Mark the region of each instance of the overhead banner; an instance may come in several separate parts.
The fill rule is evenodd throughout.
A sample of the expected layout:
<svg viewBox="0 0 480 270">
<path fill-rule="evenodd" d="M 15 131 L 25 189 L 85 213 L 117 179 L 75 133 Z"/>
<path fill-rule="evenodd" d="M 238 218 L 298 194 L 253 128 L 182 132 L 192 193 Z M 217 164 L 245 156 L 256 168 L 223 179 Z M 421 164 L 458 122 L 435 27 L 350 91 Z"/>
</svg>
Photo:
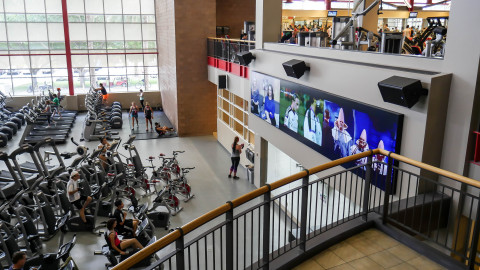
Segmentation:
<svg viewBox="0 0 480 270">
<path fill-rule="evenodd" d="M 342 97 L 303 85 L 280 79 L 256 72 L 252 72 L 251 81 L 251 112 L 286 133 L 328 158 L 334 160 L 373 149 L 380 148 L 399 153 L 403 122 L 403 115 Z M 384 190 L 387 171 L 386 165 L 375 163 L 372 166 L 374 173 L 371 183 Z M 348 168 L 367 163 L 367 158 L 344 166 Z M 376 155 L 372 158 L 374 162 L 387 162 L 387 157 Z M 395 182 L 391 192 L 395 193 Z"/>
</svg>

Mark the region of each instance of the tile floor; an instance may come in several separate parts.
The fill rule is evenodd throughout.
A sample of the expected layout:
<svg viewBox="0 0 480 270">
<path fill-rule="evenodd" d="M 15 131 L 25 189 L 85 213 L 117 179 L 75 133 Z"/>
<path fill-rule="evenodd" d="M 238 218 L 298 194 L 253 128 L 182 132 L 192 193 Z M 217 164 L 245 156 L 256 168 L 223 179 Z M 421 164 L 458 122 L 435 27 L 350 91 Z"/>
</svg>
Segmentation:
<svg viewBox="0 0 480 270">
<path fill-rule="evenodd" d="M 433 262 L 383 233 L 375 229 L 369 229 L 346 240 L 331 247 L 294 268 L 296 270 L 320 270 L 324 269 L 335 270 L 369 270 L 384 269 L 407 270 L 414 269 L 429 270 L 446 269 Z"/>
</svg>

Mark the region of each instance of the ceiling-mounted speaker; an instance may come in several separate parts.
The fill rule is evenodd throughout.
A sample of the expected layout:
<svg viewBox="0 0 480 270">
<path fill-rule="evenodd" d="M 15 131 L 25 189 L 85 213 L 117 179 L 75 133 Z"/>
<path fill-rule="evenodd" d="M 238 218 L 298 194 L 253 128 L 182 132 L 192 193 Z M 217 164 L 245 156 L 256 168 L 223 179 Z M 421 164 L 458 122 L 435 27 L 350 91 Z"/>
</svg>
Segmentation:
<svg viewBox="0 0 480 270">
<path fill-rule="evenodd" d="M 257 58 L 250 52 L 246 51 L 247 52 L 243 52 L 237 53 L 237 57 L 241 65 L 246 66 L 248 66 L 251 62 L 253 60 Z"/>
<path fill-rule="evenodd" d="M 296 78 L 298 79 L 304 75 L 305 71 L 309 71 L 311 67 L 308 67 L 304 61 L 298 60 L 293 59 L 282 64 L 287 75 L 287 76 Z"/>
<path fill-rule="evenodd" d="M 218 88 L 221 89 L 227 89 L 227 75 L 219 75 L 218 78 Z"/>
<path fill-rule="evenodd" d="M 428 90 L 423 88 L 420 80 L 397 76 L 393 76 L 389 78 L 378 83 L 378 86 L 380 90 L 382 97 L 385 102 L 391 103 L 409 108 L 413 107 L 419 100 L 422 95 L 428 95 Z"/>
</svg>

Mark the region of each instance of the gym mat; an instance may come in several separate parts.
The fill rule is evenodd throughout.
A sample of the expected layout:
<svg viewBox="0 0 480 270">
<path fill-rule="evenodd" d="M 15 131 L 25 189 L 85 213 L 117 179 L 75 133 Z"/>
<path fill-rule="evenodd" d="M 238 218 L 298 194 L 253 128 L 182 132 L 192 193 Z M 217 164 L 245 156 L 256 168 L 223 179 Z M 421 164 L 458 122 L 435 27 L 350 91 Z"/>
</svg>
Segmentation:
<svg viewBox="0 0 480 270">
<path fill-rule="evenodd" d="M 173 132 L 168 132 L 166 135 L 160 136 L 154 131 L 150 131 L 150 126 L 148 133 L 146 130 L 146 123 L 145 118 L 143 112 L 139 112 L 138 118 L 138 122 L 139 126 L 138 127 L 135 125 L 132 131 L 132 121 L 130 117 L 127 118 L 128 124 L 132 134 L 136 135 L 136 140 L 140 140 L 157 139 L 165 138 L 178 137 L 178 135 L 175 131 Z M 154 119 L 152 120 L 153 124 L 156 122 L 160 123 L 161 126 L 165 126 L 173 128 L 173 126 L 163 111 L 154 111 Z"/>
</svg>

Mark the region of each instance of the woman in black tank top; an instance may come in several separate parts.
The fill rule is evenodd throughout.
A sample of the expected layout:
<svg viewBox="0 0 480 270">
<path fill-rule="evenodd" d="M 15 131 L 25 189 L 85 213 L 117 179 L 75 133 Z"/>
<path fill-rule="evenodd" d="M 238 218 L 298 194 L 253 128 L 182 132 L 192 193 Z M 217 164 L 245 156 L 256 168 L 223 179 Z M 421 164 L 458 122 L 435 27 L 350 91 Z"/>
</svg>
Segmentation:
<svg viewBox="0 0 480 270">
<path fill-rule="evenodd" d="M 153 131 L 153 126 L 152 122 L 153 116 L 153 111 L 148 102 L 147 102 L 145 106 L 144 112 L 145 116 L 146 124 L 146 131 L 148 132 L 149 123 L 150 123 L 151 131 Z"/>
</svg>

